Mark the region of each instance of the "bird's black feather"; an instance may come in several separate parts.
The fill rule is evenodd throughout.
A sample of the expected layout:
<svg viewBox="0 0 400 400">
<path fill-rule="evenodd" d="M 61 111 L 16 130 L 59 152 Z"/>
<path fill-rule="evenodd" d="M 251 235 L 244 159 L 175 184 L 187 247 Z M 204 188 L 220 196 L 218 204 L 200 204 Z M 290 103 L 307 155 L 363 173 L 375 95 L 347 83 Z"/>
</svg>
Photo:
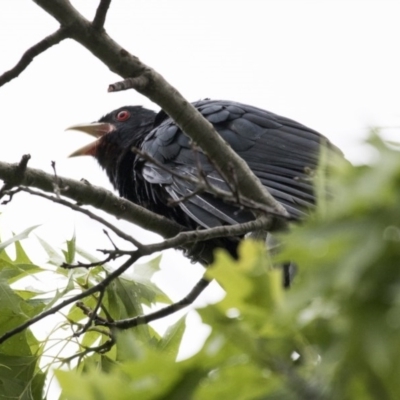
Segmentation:
<svg viewBox="0 0 400 400">
<path fill-rule="evenodd" d="M 190 140 L 163 110 L 158 114 L 140 107 L 121 107 L 99 120 L 110 123 L 115 127 L 114 131 L 101 138 L 95 156 L 106 171 L 112 183 L 122 196 L 157 213 L 164 215 L 190 229 L 200 226 L 209 227 L 248 221 L 253 219 L 253 214 L 249 211 L 227 203 L 209 193 L 199 193 L 179 203 L 179 199 L 196 191 L 196 185 L 184 177 L 197 178 L 199 165 L 211 184 L 220 189 L 229 191 L 229 186 L 221 177 L 210 160 L 198 149 L 194 151 Z M 240 157 L 244 159 L 261 182 L 269 191 L 287 210 L 293 219 L 301 219 L 315 206 L 316 196 L 310 172 L 315 171 L 319 165 L 321 148 L 325 148 L 330 152 L 341 154 L 341 152 L 319 133 L 294 121 L 255 107 L 230 101 L 202 100 L 193 104 Z M 161 164 L 164 168 L 140 157 L 131 151 L 131 147 L 137 147 Z M 116 117 L 121 110 L 129 110 L 130 120 L 119 122 Z M 178 205 L 171 207 L 167 204 L 170 199 L 178 201 Z M 230 241 L 236 243 L 236 239 L 226 239 Z"/>
</svg>

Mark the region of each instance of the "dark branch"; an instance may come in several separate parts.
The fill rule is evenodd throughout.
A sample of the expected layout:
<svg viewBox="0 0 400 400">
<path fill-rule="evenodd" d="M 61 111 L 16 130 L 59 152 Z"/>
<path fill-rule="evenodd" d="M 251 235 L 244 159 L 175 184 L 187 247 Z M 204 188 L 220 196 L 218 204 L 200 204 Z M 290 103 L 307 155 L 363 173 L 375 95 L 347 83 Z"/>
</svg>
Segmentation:
<svg viewBox="0 0 400 400">
<path fill-rule="evenodd" d="M 81 207 L 75 204 L 73 204 L 59 197 L 55 197 L 41 192 L 36 191 L 26 187 L 21 187 L 21 190 L 32 195 L 38 196 L 44 198 L 48 200 L 65 206 L 75 211 L 82 213 L 92 219 L 100 223 L 105 226 L 112 231 L 117 235 L 123 239 L 131 243 L 136 247 L 140 249 L 144 246 L 138 241 L 115 226 L 92 212 Z"/>
<path fill-rule="evenodd" d="M 117 256 L 113 254 L 110 253 L 104 260 L 96 261 L 97 262 L 86 263 L 79 261 L 76 262 L 76 264 L 69 264 L 64 262 L 61 266 L 62 268 L 69 269 L 84 268 L 88 269 L 93 267 L 102 266 L 103 266 L 108 262 L 117 258 Z"/>
<path fill-rule="evenodd" d="M 56 168 L 56 164 L 55 161 L 51 161 L 51 166 L 53 170 L 54 174 L 53 191 L 57 198 L 60 198 L 62 182 L 58 177 Z"/>
<path fill-rule="evenodd" d="M 200 229 L 192 231 L 181 232 L 174 237 L 169 239 L 165 239 L 162 243 L 155 243 L 144 246 L 142 250 L 147 252 L 145 254 L 172 248 L 186 248 L 191 243 L 195 243 L 223 237 L 233 237 L 242 236 L 250 232 L 261 230 L 268 230 L 270 226 L 271 222 L 267 217 L 259 217 L 258 219 L 249 222 L 227 226 L 221 226 L 205 229 Z M 133 255 L 136 251 L 128 251 L 116 249 L 114 250 L 99 250 L 97 250 L 104 254 L 108 254 L 116 258 L 123 255 Z"/>
<path fill-rule="evenodd" d="M 101 354 L 105 353 L 111 349 L 117 340 L 114 336 L 112 331 L 104 332 L 103 330 L 97 329 L 92 327 L 91 330 L 107 336 L 110 338 L 104 343 L 98 346 L 93 347 L 89 347 L 83 346 L 80 342 L 79 345 L 86 350 L 83 351 L 61 360 L 65 364 L 66 364 L 77 358 L 81 359 L 85 356 L 93 352 L 96 352 Z"/>
<path fill-rule="evenodd" d="M 123 320 L 115 321 L 108 321 L 102 318 L 98 317 L 94 319 L 95 324 L 105 326 L 111 327 L 115 327 L 121 329 L 127 329 L 152 322 L 170 315 L 184 308 L 193 303 L 196 299 L 210 283 L 206 278 L 202 278 L 193 288 L 188 295 L 179 301 L 164 308 L 155 312 L 149 314 Z"/>
<path fill-rule="evenodd" d="M 104 26 L 105 21 L 107 13 L 111 3 L 111 0 L 101 0 L 92 23 L 93 28 L 99 30 L 103 28 Z"/>
<path fill-rule="evenodd" d="M 268 217 L 259 217 L 257 220 L 229 226 L 220 226 L 207 229 L 197 230 L 193 231 L 181 232 L 174 237 L 163 241 L 163 245 L 167 248 L 179 248 L 185 244 L 199 242 L 221 237 L 228 237 L 241 236 L 253 231 L 256 231 L 262 229 L 268 230 L 271 224 L 271 222 Z M 159 247 L 158 243 L 146 245 L 146 250 L 152 252 L 160 250 L 152 250 Z"/>
<path fill-rule="evenodd" d="M 109 191 L 99 187 L 75 180 L 62 177 L 58 177 L 58 184 L 62 186 L 62 195 L 75 201 L 79 204 L 84 204 L 92 206 L 116 217 L 138 225 L 159 234 L 164 237 L 172 237 L 184 228 L 183 227 L 157 214 L 151 212 L 129 201 L 114 195 Z M 26 168 L 23 175 L 22 180 L 17 181 L 19 185 L 36 188 L 49 193 L 54 193 L 54 176 L 37 169 Z M 20 169 L 19 164 L 11 164 L 0 161 L 0 179 L 6 182 L 14 179 L 15 175 Z"/>
<path fill-rule="evenodd" d="M 42 40 L 27 50 L 23 55 L 18 63 L 11 69 L 7 71 L 0 76 L 0 87 L 7 83 L 18 76 L 22 72 L 28 67 L 35 57 L 49 49 L 51 47 L 59 43 L 63 40 L 69 37 L 68 34 L 68 30 L 64 28 L 60 28 L 55 32 Z"/>
<path fill-rule="evenodd" d="M 105 288 L 99 292 L 99 296 L 97 300 L 95 310 L 94 308 L 93 312 L 88 315 L 88 320 L 81 330 L 75 333 L 74 336 L 78 337 L 79 336 L 85 333 L 90 327 L 95 319 L 100 308 L 101 307 L 105 292 Z M 77 304 L 78 308 L 82 303 L 78 302 Z"/>
</svg>

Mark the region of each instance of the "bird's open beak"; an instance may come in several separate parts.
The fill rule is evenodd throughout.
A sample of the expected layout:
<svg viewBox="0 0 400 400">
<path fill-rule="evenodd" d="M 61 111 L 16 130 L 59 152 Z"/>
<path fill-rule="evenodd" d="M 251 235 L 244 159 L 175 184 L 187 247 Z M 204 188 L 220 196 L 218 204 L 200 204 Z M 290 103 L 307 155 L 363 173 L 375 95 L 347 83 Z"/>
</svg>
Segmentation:
<svg viewBox="0 0 400 400">
<path fill-rule="evenodd" d="M 75 130 L 83 132 L 88 134 L 98 139 L 107 134 L 113 131 L 115 128 L 114 126 L 108 123 L 100 123 L 94 122 L 96 123 L 80 124 L 74 125 L 67 128 L 66 130 Z M 69 157 L 73 157 L 80 156 L 89 155 L 93 156 L 95 154 L 97 145 L 99 140 L 97 140 L 81 148 L 69 155 Z"/>
</svg>

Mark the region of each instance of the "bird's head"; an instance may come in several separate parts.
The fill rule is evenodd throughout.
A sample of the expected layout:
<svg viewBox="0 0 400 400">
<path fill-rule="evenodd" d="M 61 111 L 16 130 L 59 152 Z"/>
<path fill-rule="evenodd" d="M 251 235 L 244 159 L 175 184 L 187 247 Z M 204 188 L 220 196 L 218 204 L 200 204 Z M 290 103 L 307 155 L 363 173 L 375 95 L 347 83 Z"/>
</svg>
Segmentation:
<svg viewBox="0 0 400 400">
<path fill-rule="evenodd" d="M 95 137 L 96 140 L 72 153 L 70 157 L 82 156 L 89 155 L 95 157 L 99 163 L 107 172 L 110 176 L 114 174 L 122 157 L 130 152 L 131 147 L 138 147 L 152 128 L 155 120 L 156 113 L 140 106 L 126 106 L 115 110 L 102 117 L 98 122 L 74 125 L 66 129 L 81 131 Z"/>
</svg>

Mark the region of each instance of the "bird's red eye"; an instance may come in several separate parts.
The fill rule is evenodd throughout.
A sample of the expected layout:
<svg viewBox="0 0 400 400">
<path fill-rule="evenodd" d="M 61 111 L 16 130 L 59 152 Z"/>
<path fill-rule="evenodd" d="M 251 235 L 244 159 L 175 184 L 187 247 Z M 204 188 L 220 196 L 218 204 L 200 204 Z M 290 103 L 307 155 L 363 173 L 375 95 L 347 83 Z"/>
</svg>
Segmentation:
<svg viewBox="0 0 400 400">
<path fill-rule="evenodd" d="M 126 111 L 120 111 L 117 115 L 117 120 L 122 122 L 128 120 L 130 118 L 130 114 L 129 112 L 125 110 Z"/>
</svg>

